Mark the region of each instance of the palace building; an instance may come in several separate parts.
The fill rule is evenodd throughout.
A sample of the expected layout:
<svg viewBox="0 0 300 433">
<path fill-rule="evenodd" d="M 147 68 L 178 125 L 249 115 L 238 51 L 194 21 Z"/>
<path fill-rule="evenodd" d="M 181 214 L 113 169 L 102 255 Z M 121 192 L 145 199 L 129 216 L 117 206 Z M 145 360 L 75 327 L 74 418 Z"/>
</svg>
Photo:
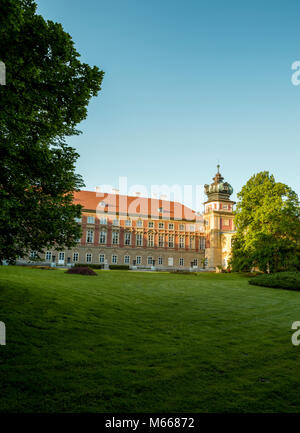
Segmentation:
<svg viewBox="0 0 300 433">
<path fill-rule="evenodd" d="M 227 267 L 231 249 L 231 238 L 234 233 L 233 214 L 234 202 L 229 199 L 234 189 L 224 179 L 219 172 L 219 165 L 218 171 L 210 185 L 204 185 L 207 200 L 204 204 L 204 214 L 201 215 L 180 203 L 154 198 L 135 197 L 116 194 L 109 194 L 86 191 L 79 191 L 74 193 L 74 202 L 83 205 L 82 217 L 78 222 L 82 227 L 82 236 L 75 247 L 69 250 L 61 251 L 50 250 L 45 252 L 45 262 L 61 265 L 73 264 L 128 265 L 133 268 L 178 269 L 213 269 L 218 266 Z"/>
</svg>

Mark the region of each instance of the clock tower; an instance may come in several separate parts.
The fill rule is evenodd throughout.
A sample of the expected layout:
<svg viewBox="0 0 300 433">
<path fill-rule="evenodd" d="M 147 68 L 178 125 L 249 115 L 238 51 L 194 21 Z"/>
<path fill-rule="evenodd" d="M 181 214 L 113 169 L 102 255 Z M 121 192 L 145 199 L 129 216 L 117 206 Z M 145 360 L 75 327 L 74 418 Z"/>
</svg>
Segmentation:
<svg viewBox="0 0 300 433">
<path fill-rule="evenodd" d="M 233 192 L 233 188 L 228 182 L 224 182 L 224 179 L 220 173 L 220 167 L 218 164 L 217 168 L 217 172 L 210 185 L 204 185 L 205 192 L 207 196 L 207 200 L 204 204 L 204 219 L 206 239 L 206 248 L 205 255 L 207 268 L 216 268 L 217 266 L 221 266 L 226 269 L 227 268 L 231 252 L 231 238 L 235 232 L 233 208 L 236 202 L 230 200 L 230 196 Z"/>
</svg>

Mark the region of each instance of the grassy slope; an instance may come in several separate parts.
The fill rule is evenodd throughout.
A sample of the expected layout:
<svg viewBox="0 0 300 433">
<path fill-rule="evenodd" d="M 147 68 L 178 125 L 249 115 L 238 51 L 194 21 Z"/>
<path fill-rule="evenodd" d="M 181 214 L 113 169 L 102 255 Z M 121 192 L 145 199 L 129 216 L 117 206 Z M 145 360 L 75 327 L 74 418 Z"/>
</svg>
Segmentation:
<svg viewBox="0 0 300 433">
<path fill-rule="evenodd" d="M 300 346 L 296 347 L 291 344 L 291 322 L 300 319 L 300 293 L 250 286 L 247 279 L 236 275 L 211 274 L 193 275 L 175 275 L 164 273 L 135 273 L 123 271 L 101 271 L 97 277 L 68 275 L 60 271 L 33 270 L 16 267 L 1 267 L 0 272 L 0 320 L 5 322 L 7 327 L 7 346 L 0 346 L 0 411 L 61 412 L 97 411 L 102 412 L 159 412 L 288 411 L 300 411 L 299 379 L 300 375 Z"/>
</svg>

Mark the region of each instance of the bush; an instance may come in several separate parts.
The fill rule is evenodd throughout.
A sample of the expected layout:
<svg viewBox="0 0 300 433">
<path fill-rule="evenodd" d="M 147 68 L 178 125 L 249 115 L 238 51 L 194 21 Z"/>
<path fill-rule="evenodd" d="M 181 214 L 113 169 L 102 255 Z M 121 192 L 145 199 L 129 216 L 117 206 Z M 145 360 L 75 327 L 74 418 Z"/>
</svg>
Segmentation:
<svg viewBox="0 0 300 433">
<path fill-rule="evenodd" d="M 71 274 L 77 274 L 84 275 L 95 276 L 98 274 L 95 272 L 90 268 L 85 266 L 86 267 L 74 267 L 69 269 L 66 273 Z"/>
<path fill-rule="evenodd" d="M 77 263 L 76 262 L 75 267 L 85 268 L 98 269 L 102 269 L 103 267 L 103 265 L 101 264 L 83 264 Z"/>
<path fill-rule="evenodd" d="M 109 265 L 109 268 L 112 270 L 129 270 L 129 265 Z"/>
<path fill-rule="evenodd" d="M 249 280 L 249 284 L 254 285 L 267 287 L 280 288 L 289 290 L 293 290 L 300 291 L 300 272 L 282 272 L 271 274 L 265 274 L 257 276 Z"/>
</svg>

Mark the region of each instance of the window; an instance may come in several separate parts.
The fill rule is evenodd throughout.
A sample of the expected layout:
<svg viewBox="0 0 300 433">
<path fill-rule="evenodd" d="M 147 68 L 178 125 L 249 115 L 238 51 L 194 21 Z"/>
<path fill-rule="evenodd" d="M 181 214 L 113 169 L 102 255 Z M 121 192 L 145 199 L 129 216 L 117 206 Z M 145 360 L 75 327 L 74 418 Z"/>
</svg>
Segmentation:
<svg viewBox="0 0 300 433">
<path fill-rule="evenodd" d="M 162 257 L 158 257 L 158 265 L 162 265 L 163 263 L 163 258 Z"/>
<path fill-rule="evenodd" d="M 81 223 L 82 219 L 81 218 L 77 218 L 76 216 L 75 221 L 75 222 L 80 223 Z"/>
<path fill-rule="evenodd" d="M 95 222 L 95 217 L 93 216 L 88 216 L 87 219 L 87 223 L 90 224 L 94 224 Z"/>
<path fill-rule="evenodd" d="M 101 207 L 105 207 L 106 203 L 103 201 L 101 201 L 100 204 Z"/>
<path fill-rule="evenodd" d="M 59 258 L 58 256 L 59 260 L 64 261 L 65 257 L 65 253 L 63 252 L 59 252 Z"/>
<path fill-rule="evenodd" d="M 173 257 L 169 257 L 168 260 L 168 266 L 173 266 Z"/>
<path fill-rule="evenodd" d="M 107 232 L 105 231 L 101 231 L 99 237 L 99 243 L 102 244 L 106 244 L 107 238 Z"/>
<path fill-rule="evenodd" d="M 76 252 L 74 253 L 73 254 L 73 262 L 78 262 L 79 260 L 79 254 L 80 253 Z"/>
<path fill-rule="evenodd" d="M 154 245 L 154 236 L 151 232 L 149 235 L 148 233 L 148 247 L 153 247 Z"/>
<path fill-rule="evenodd" d="M 102 264 L 105 262 L 105 255 L 104 254 L 100 254 L 99 257 L 99 263 Z"/>
<path fill-rule="evenodd" d="M 114 219 L 113 222 L 114 227 L 115 226 L 119 226 L 119 219 Z"/>
<path fill-rule="evenodd" d="M 160 247 L 164 247 L 164 235 L 159 235 L 158 240 L 158 246 Z"/>
<path fill-rule="evenodd" d="M 112 255 L 112 261 L 111 259 L 112 264 L 117 264 L 117 255 Z"/>
<path fill-rule="evenodd" d="M 36 251 L 31 251 L 30 254 L 30 258 L 32 259 L 36 259 L 37 258 L 37 254 Z"/>
<path fill-rule="evenodd" d="M 115 231 L 113 231 L 112 234 L 112 244 L 116 245 L 117 244 L 119 243 L 119 232 Z"/>
<path fill-rule="evenodd" d="M 159 223 L 159 229 L 164 229 L 164 223 L 160 222 Z"/>
<path fill-rule="evenodd" d="M 225 226 L 229 226 L 229 219 L 223 219 L 223 225 Z"/>
<path fill-rule="evenodd" d="M 190 249 L 195 249 L 195 240 L 194 236 L 191 236 L 190 239 Z"/>
<path fill-rule="evenodd" d="M 173 223 L 169 223 L 168 225 L 168 229 L 170 230 L 174 230 L 174 224 Z"/>
<path fill-rule="evenodd" d="M 223 204 L 222 207 L 224 209 L 228 209 L 228 206 L 225 204 Z"/>
<path fill-rule="evenodd" d="M 87 230 L 86 241 L 89 243 L 93 243 L 94 239 L 94 231 L 92 230 Z"/>
<path fill-rule="evenodd" d="M 150 255 L 147 259 L 147 261 L 148 265 L 152 265 L 153 263 L 153 257 L 151 256 Z"/>
<path fill-rule="evenodd" d="M 91 263 L 92 261 L 92 254 L 91 253 L 87 253 L 86 256 L 86 261 L 87 263 Z"/>
<path fill-rule="evenodd" d="M 179 264 L 180 266 L 184 266 L 184 258 L 180 258 L 179 260 Z"/>
<path fill-rule="evenodd" d="M 148 223 L 148 227 L 151 228 L 155 227 L 154 226 L 154 222 L 153 221 L 149 221 Z"/>
<path fill-rule="evenodd" d="M 158 207 L 158 212 L 161 213 L 163 212 L 163 208 L 161 206 L 159 209 Z"/>
<path fill-rule="evenodd" d="M 179 248 L 184 248 L 185 246 L 185 240 L 184 236 L 180 236 L 179 239 Z"/>
<path fill-rule="evenodd" d="M 205 248 L 205 237 L 200 237 L 200 249 L 204 250 Z"/>
<path fill-rule="evenodd" d="M 130 264 L 130 257 L 131 256 L 128 255 L 124 256 L 124 264 Z"/>
<path fill-rule="evenodd" d="M 142 257 L 141 256 L 137 256 L 136 259 L 136 264 L 139 265 L 142 263 Z"/>
<path fill-rule="evenodd" d="M 100 224 L 107 224 L 107 217 L 100 217 Z"/>
<path fill-rule="evenodd" d="M 125 226 L 130 227 L 131 225 L 131 220 L 127 219 L 129 220 L 125 220 Z"/>
<path fill-rule="evenodd" d="M 129 245 L 131 244 L 131 233 L 129 232 L 125 232 L 125 235 L 124 244 L 128 246 Z"/>
<path fill-rule="evenodd" d="M 190 225 L 189 228 L 191 232 L 194 232 L 195 230 L 195 225 Z"/>
<path fill-rule="evenodd" d="M 168 238 L 168 247 L 170 248 L 174 248 L 174 235 L 169 235 Z"/>
<path fill-rule="evenodd" d="M 52 256 L 51 252 L 49 251 L 47 251 L 45 255 L 45 259 L 46 261 L 50 261 Z"/>
<path fill-rule="evenodd" d="M 136 225 L 138 227 L 143 227 L 143 221 L 141 220 L 137 220 Z"/>
<path fill-rule="evenodd" d="M 185 225 L 184 224 L 180 224 L 179 226 L 179 230 L 182 231 L 185 229 Z"/>
<path fill-rule="evenodd" d="M 143 246 L 143 234 L 141 233 L 137 233 L 136 236 L 136 246 Z"/>
</svg>

